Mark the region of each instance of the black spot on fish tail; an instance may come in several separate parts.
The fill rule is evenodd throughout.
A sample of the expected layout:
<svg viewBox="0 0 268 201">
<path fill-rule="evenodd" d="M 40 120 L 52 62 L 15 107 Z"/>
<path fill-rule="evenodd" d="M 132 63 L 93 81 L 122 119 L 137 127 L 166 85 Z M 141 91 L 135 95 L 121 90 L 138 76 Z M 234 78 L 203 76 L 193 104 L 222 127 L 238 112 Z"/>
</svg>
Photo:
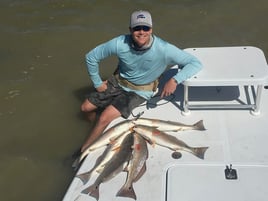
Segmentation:
<svg viewBox="0 0 268 201">
<path fill-rule="evenodd" d="M 93 197 L 97 200 L 99 200 L 99 185 L 96 185 L 94 184 L 90 186 L 82 191 L 81 193 L 88 194 Z"/>
<path fill-rule="evenodd" d="M 93 197 L 97 200 L 99 200 L 99 190 L 98 186 L 95 186 L 94 190 L 89 193 L 89 195 Z"/>
<path fill-rule="evenodd" d="M 201 130 L 199 131 L 203 130 L 206 130 L 205 126 L 204 128 L 203 120 L 201 120 L 199 121 L 192 126 L 194 126 L 196 130 Z"/>
<path fill-rule="evenodd" d="M 201 159 L 204 159 L 204 155 L 206 151 L 208 148 L 209 147 L 195 147 L 197 148 L 193 148 L 193 151 L 194 155 Z"/>
<path fill-rule="evenodd" d="M 127 186 L 125 185 L 120 189 L 116 195 L 116 196 L 121 197 L 127 197 L 132 198 L 136 200 L 136 195 L 132 185 L 131 183 L 131 186 Z"/>
</svg>

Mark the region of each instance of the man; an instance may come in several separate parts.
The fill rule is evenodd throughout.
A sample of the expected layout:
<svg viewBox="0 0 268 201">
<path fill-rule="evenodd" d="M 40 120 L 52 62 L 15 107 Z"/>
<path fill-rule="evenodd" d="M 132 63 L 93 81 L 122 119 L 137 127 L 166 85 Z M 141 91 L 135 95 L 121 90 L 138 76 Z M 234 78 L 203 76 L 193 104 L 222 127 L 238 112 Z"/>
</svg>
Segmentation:
<svg viewBox="0 0 268 201">
<path fill-rule="evenodd" d="M 82 112 L 87 112 L 89 120 L 94 118 L 96 109 L 101 108 L 103 109 L 95 126 L 80 150 L 83 152 L 90 144 L 96 140 L 109 124 L 113 120 L 121 116 L 127 119 L 133 109 L 152 97 L 157 86 L 157 81 L 160 75 L 165 71 L 167 66 L 178 65 L 180 69 L 176 75 L 166 82 L 161 93 L 161 97 L 170 96 L 176 89 L 177 85 L 197 73 L 202 67 L 199 61 L 191 55 L 152 34 L 152 19 L 149 11 L 136 11 L 132 13 L 130 20 L 130 35 L 122 35 L 98 46 L 86 55 L 86 60 L 88 72 L 96 90 L 96 92 L 91 93 L 84 102 L 81 107 Z M 102 59 L 115 54 L 119 60 L 117 73 L 106 81 L 102 81 L 99 72 L 99 63 Z"/>
</svg>

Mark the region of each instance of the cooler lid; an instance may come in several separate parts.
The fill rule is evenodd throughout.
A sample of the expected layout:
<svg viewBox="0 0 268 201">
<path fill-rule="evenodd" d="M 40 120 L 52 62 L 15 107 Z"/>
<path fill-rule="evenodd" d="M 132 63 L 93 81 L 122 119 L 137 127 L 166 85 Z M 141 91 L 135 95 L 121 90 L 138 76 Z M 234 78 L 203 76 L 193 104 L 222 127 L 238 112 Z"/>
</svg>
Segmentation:
<svg viewBox="0 0 268 201">
<path fill-rule="evenodd" d="M 168 168 L 166 173 L 166 190 L 165 201 L 198 201 L 202 200 L 209 201 L 224 201 L 228 200 L 237 201 L 250 201 L 254 200 L 263 201 L 267 201 L 268 195 L 267 187 L 268 185 L 268 166 L 254 165 L 255 166 L 237 165 L 228 166 L 224 165 L 207 165 L 202 164 L 188 165 L 176 165 Z M 231 169 L 231 173 L 236 173 L 236 175 L 229 175 Z"/>
</svg>

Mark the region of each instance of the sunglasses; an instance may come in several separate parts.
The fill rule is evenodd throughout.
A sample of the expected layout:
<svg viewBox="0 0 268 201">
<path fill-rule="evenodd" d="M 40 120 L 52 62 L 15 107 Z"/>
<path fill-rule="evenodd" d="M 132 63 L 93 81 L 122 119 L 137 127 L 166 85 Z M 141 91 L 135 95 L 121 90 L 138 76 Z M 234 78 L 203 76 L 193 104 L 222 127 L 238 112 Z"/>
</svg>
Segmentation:
<svg viewBox="0 0 268 201">
<path fill-rule="evenodd" d="M 145 26 L 135 26 L 137 27 L 133 27 L 132 30 L 135 31 L 141 31 L 142 30 L 146 32 L 150 31 L 151 27 Z"/>
</svg>

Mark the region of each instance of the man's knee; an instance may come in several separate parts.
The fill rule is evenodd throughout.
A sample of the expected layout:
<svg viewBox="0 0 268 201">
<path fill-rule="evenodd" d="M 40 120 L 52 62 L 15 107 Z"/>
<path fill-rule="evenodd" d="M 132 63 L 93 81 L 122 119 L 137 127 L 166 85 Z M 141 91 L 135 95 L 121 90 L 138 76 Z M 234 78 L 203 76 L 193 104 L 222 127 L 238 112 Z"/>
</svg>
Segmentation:
<svg viewBox="0 0 268 201">
<path fill-rule="evenodd" d="M 96 106 L 95 106 L 87 99 L 82 103 L 81 107 L 81 111 L 84 112 L 89 112 L 94 110 L 95 108 L 96 110 Z"/>
</svg>

